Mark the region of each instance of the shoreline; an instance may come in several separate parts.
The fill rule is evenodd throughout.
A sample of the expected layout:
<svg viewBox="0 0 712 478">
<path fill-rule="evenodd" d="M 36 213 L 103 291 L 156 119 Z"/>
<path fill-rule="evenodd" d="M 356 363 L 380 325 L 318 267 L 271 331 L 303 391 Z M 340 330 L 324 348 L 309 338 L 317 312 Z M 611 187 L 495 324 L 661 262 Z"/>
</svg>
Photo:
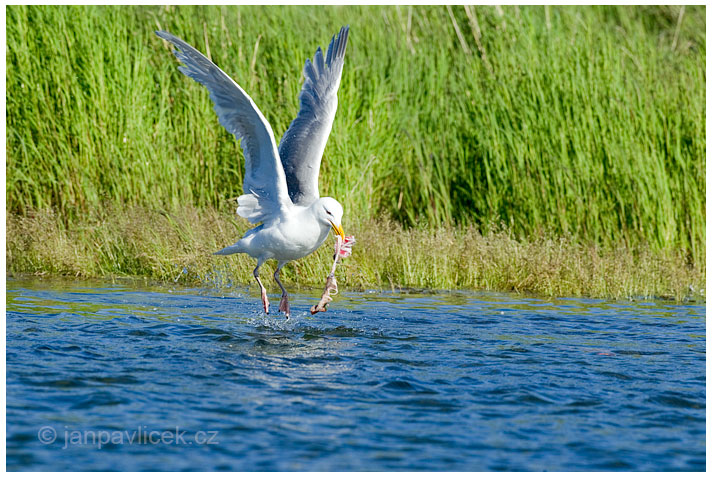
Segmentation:
<svg viewBox="0 0 712 478">
<path fill-rule="evenodd" d="M 581 242 L 569 237 L 539 236 L 518 238 L 505 228 L 493 228 L 486 234 L 471 226 L 449 226 L 406 229 L 387 219 L 370 220 L 350 225 L 346 217 L 345 230 L 357 238 L 353 253 L 336 272 L 341 290 L 362 290 L 372 288 L 388 290 L 516 292 L 551 297 L 585 297 L 607 299 L 705 300 L 705 265 L 688 265 L 682 251 L 657 251 L 645 246 L 630 247 L 623 244 L 605 247 Z M 136 206 L 111 206 L 70 220 L 46 210 L 22 216 L 6 213 L 6 275 L 66 276 L 86 279 L 133 278 L 166 283 L 222 287 L 238 284 L 251 285 L 254 260 L 242 254 L 225 257 L 212 256 L 212 252 L 234 242 L 251 226 L 231 211 L 186 206 L 172 212 Z M 282 278 L 288 288 L 322 288 L 331 261 L 332 243 L 329 239 L 316 253 L 284 267 Z M 267 261 L 264 276 L 274 268 L 273 261 Z"/>
</svg>

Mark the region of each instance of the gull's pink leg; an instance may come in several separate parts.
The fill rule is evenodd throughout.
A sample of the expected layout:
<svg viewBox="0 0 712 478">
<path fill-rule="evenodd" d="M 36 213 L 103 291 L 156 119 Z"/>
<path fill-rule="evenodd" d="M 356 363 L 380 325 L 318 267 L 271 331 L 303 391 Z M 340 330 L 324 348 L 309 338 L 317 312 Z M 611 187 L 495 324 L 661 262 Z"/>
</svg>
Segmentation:
<svg viewBox="0 0 712 478">
<path fill-rule="evenodd" d="M 261 290 L 261 298 L 263 305 L 264 310 L 266 314 L 269 314 L 269 302 L 267 296 L 267 292 L 261 281 L 259 277 L 259 269 L 263 261 L 258 261 L 258 266 L 254 269 L 253 274 L 259 285 Z"/>
<path fill-rule="evenodd" d="M 287 318 L 291 317 L 290 316 L 290 309 L 289 305 L 288 296 L 287 294 L 284 294 L 281 299 L 280 301 L 279 308 L 280 311 L 285 313 Z"/>
<path fill-rule="evenodd" d="M 267 297 L 267 292 L 258 277 L 258 282 L 261 288 L 261 298 L 263 305 L 264 310 L 266 314 L 269 314 L 269 301 Z"/>
<path fill-rule="evenodd" d="M 274 274 L 274 278 L 277 283 L 282 291 L 282 295 L 279 306 L 279 311 L 284 312 L 289 319 L 290 313 L 290 309 L 289 305 L 288 294 L 286 290 L 282 284 L 279 278 L 281 268 L 288 262 L 286 261 L 279 263 L 277 268 Z"/>
</svg>

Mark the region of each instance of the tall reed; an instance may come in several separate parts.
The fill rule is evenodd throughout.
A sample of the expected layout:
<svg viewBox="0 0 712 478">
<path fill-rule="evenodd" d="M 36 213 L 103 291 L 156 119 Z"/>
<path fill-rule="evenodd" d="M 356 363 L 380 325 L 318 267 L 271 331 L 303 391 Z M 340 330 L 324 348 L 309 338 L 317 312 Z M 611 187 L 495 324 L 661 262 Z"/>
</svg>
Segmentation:
<svg viewBox="0 0 712 478">
<path fill-rule="evenodd" d="M 544 231 L 604 245 L 623 242 L 650 244 L 652 248 L 684 251 L 689 262 L 705 263 L 705 7 L 521 7 L 252 7 L 7 6 L 6 11 L 7 211 L 23 215 L 37 208 L 54 207 L 66 223 L 108 203 L 172 209 L 184 204 L 233 209 L 232 199 L 241 193 L 243 162 L 240 147 L 218 124 L 205 89 L 180 74 L 167 46 L 152 31 L 168 29 L 205 52 L 247 90 L 280 136 L 297 113 L 302 63 L 344 23 L 352 27 L 336 119 L 322 165 L 321 189 L 345 203 L 348 221 L 359 223 L 384 214 L 407 226 L 479 225 L 503 222 L 516 235 L 525 236 Z"/>
</svg>

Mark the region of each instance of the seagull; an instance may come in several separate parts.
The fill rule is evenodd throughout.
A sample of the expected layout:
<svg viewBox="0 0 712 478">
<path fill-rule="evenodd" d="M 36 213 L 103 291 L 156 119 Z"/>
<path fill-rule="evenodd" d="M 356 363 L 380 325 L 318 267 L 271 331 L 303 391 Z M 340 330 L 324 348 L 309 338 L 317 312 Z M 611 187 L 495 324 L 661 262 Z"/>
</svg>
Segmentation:
<svg viewBox="0 0 712 478">
<path fill-rule="evenodd" d="M 214 253 L 218 255 L 245 253 L 258 261 L 253 274 L 260 288 L 262 303 L 265 313 L 269 314 L 269 303 L 266 290 L 259 276 L 259 270 L 265 261 L 273 258 L 279 262 L 273 276 L 282 292 L 279 308 L 288 318 L 290 314 L 288 294 L 280 279 L 280 271 L 288 262 L 302 258 L 312 253 L 322 245 L 332 231 L 344 241 L 345 235 L 342 227 L 343 207 L 336 199 L 319 196 L 318 177 L 321 160 L 337 109 L 337 93 L 340 83 L 349 31 L 346 25 L 332 38 L 325 55 L 319 46 L 312 60 L 307 59 L 303 71 L 304 81 L 299 96 L 300 110 L 281 139 L 277 148 L 272 128 L 250 96 L 233 80 L 210 60 L 186 42 L 166 31 L 154 32 L 161 38 L 173 44 L 177 49 L 172 52 L 184 66 L 179 67 L 180 72 L 207 87 L 220 124 L 240 141 L 245 159 L 245 174 L 243 182 L 243 195 L 239 196 L 237 214 L 257 226 L 249 230 L 234 244 Z"/>
</svg>

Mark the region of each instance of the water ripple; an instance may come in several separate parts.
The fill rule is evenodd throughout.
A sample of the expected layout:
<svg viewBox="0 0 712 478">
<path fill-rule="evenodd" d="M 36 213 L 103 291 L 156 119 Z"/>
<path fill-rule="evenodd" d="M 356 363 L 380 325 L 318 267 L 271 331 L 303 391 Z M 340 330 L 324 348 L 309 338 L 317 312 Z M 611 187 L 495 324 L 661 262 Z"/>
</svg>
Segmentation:
<svg viewBox="0 0 712 478">
<path fill-rule="evenodd" d="M 701 471 L 705 469 L 706 382 L 705 305 L 693 304 L 610 302 L 588 299 L 547 299 L 514 295 L 460 292 L 449 294 L 347 292 L 340 294 L 326 314 L 310 315 L 308 310 L 320 293 L 293 296 L 293 318 L 262 314 L 258 297 L 226 290 L 202 290 L 119 284 L 8 280 L 6 320 L 7 469 L 14 471 L 178 470 L 253 471 L 413 470 L 570 471 Z M 101 431 L 134 436 L 139 432 L 181 433 L 195 440 L 197 432 L 216 432 L 215 444 L 107 443 L 100 447 L 86 441 Z M 40 442 L 42 427 L 51 427 L 58 435 L 51 445 Z M 66 443 L 71 433 L 82 435 L 83 444 Z"/>
</svg>

